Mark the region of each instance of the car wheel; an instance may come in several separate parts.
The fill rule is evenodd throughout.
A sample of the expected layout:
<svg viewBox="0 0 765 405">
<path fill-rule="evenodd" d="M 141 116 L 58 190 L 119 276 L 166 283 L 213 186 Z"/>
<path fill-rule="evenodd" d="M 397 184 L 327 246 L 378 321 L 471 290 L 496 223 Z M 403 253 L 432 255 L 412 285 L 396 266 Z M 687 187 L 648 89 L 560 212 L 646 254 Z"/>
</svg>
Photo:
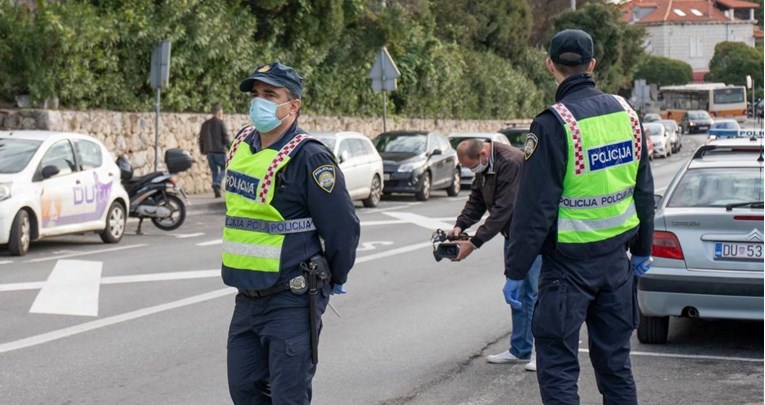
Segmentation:
<svg viewBox="0 0 765 405">
<path fill-rule="evenodd" d="M 28 212 L 22 208 L 15 216 L 12 223 L 8 248 L 11 254 L 15 256 L 22 256 L 28 253 L 29 248 L 31 241 L 31 223 Z"/>
<path fill-rule="evenodd" d="M 107 214 L 106 221 L 106 228 L 99 234 L 103 242 L 108 243 L 118 243 L 124 234 L 124 231 L 126 227 L 126 216 L 124 207 L 119 202 L 114 201 L 111 205 Z"/>
<path fill-rule="evenodd" d="M 638 328 L 638 340 L 642 343 L 662 344 L 666 342 L 668 337 L 669 321 L 669 316 L 659 317 L 652 317 L 644 316 L 641 312 L 640 317 L 640 322 Z"/>
<path fill-rule="evenodd" d="M 451 186 L 447 189 L 447 195 L 451 197 L 457 196 L 461 190 L 461 174 L 459 169 L 455 169 Z"/>
<path fill-rule="evenodd" d="M 431 192 L 431 175 L 429 171 L 425 171 L 422 176 L 420 190 L 415 194 L 415 198 L 419 201 L 425 201 L 429 199 Z"/>
<path fill-rule="evenodd" d="M 376 207 L 379 203 L 381 199 L 382 191 L 382 184 L 379 177 L 376 173 L 372 180 L 369 196 L 366 199 L 362 200 L 363 205 L 368 208 L 372 208 Z"/>
</svg>

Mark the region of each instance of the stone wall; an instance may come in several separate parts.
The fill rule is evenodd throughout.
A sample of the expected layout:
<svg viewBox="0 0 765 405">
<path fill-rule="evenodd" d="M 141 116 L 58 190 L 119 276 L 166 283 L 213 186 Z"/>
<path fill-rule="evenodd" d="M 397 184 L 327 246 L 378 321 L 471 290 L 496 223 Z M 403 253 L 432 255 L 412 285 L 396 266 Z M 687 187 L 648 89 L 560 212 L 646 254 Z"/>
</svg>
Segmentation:
<svg viewBox="0 0 765 405">
<path fill-rule="evenodd" d="M 0 130 L 33 129 L 74 132 L 90 135 L 102 141 L 115 156 L 123 154 L 129 158 L 137 176 L 154 170 L 155 113 L 124 113 L 107 111 L 23 110 L 0 110 Z M 182 148 L 190 151 L 195 163 L 189 171 L 179 174 L 179 183 L 187 193 L 203 193 L 211 190 L 211 180 L 206 157 L 200 154 L 197 146 L 198 132 L 201 125 L 210 115 L 204 114 L 162 113 L 159 142 L 159 169 L 164 170 L 164 150 L 168 148 Z M 510 123 L 528 124 L 530 120 L 500 120 L 468 121 L 433 119 L 406 119 L 393 117 L 387 120 L 387 130 L 436 130 L 444 134 L 455 132 L 494 132 Z M 349 130 L 361 132 L 371 137 L 382 132 L 382 119 L 372 118 L 312 116 L 301 115 L 300 126 L 307 131 L 338 131 Z M 249 122 L 246 115 L 227 114 L 224 118 L 232 139 L 237 130 Z"/>
</svg>

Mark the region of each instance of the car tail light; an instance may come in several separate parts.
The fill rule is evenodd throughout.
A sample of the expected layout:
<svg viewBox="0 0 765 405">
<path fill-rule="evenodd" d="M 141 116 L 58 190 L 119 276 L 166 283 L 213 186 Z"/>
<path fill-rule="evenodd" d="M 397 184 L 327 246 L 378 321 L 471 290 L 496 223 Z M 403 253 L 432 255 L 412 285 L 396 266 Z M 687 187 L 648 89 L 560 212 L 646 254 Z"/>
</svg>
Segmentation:
<svg viewBox="0 0 765 405">
<path fill-rule="evenodd" d="M 757 221 L 761 221 L 765 220 L 765 216 L 757 216 L 737 215 L 735 217 L 734 215 L 734 220 Z"/>
<path fill-rule="evenodd" d="M 683 260 L 684 257 L 680 243 L 678 239 L 674 233 L 661 231 L 654 231 L 654 238 L 652 250 L 652 256 L 656 257 L 674 259 Z"/>
</svg>

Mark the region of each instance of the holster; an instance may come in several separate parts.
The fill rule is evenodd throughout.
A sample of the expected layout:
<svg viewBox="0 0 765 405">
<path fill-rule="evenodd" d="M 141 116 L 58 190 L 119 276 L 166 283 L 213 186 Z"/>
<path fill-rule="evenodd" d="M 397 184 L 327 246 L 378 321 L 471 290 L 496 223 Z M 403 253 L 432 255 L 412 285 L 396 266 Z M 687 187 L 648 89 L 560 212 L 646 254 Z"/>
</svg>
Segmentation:
<svg viewBox="0 0 765 405">
<path fill-rule="evenodd" d="M 308 286 L 310 330 L 312 361 L 313 364 L 318 364 L 318 331 L 320 318 L 317 310 L 318 302 L 318 292 L 331 281 L 331 274 L 328 263 L 325 256 L 317 255 L 310 258 L 304 267 L 306 270 L 306 277 Z"/>
</svg>

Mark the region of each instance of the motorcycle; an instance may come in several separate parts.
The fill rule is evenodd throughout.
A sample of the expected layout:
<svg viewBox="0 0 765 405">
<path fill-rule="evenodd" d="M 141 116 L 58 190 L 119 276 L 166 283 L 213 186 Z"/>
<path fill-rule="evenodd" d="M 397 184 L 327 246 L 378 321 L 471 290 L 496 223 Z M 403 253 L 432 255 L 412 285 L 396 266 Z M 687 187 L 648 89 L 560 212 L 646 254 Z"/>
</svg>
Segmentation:
<svg viewBox="0 0 765 405">
<path fill-rule="evenodd" d="M 132 165 L 124 155 L 120 155 L 116 161 L 121 173 L 121 179 L 130 199 L 129 216 L 139 218 L 137 234 L 142 235 L 141 226 L 145 218 L 150 218 L 152 223 L 158 228 L 165 231 L 170 231 L 179 228 L 185 220 L 188 199 L 184 191 L 177 185 L 175 175 L 189 169 L 192 163 L 191 155 L 185 150 L 175 148 L 166 150 L 165 160 L 168 170 L 152 172 L 143 176 L 134 177 Z"/>
</svg>

